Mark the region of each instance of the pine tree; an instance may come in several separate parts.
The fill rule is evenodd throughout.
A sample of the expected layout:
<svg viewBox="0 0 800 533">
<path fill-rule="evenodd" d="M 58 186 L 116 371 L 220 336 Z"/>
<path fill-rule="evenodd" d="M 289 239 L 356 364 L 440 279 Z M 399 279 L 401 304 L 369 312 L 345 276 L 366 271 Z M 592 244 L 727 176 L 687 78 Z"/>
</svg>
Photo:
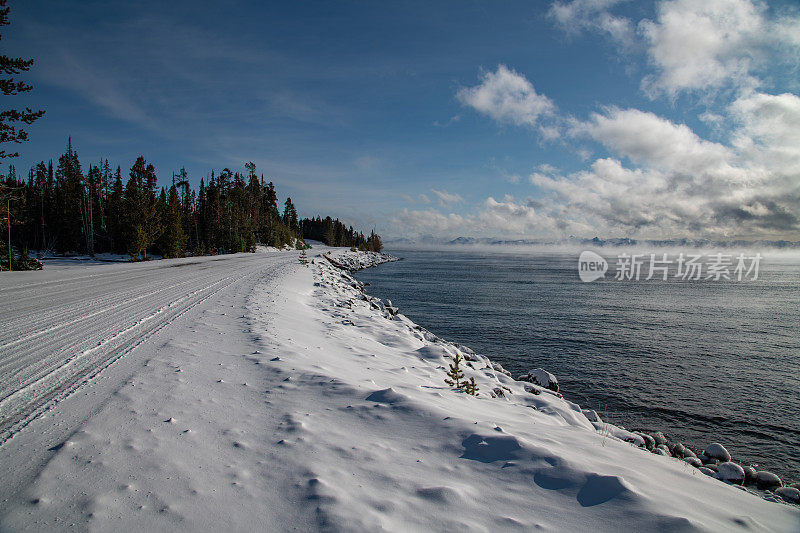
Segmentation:
<svg viewBox="0 0 800 533">
<path fill-rule="evenodd" d="M 162 217 L 162 223 L 164 230 L 158 241 L 160 253 L 166 258 L 184 257 L 186 253 L 186 246 L 187 238 L 183 228 L 182 215 L 182 210 L 176 187 L 173 185 L 170 189 L 168 197 L 165 201 L 164 211 Z"/>
<path fill-rule="evenodd" d="M 124 188 L 121 173 L 121 168 L 118 166 L 114 175 L 114 182 L 112 186 L 108 201 L 109 219 L 109 239 L 110 243 L 109 247 L 110 251 L 117 253 L 121 253 L 125 251 L 125 232 L 123 210 L 124 212 Z"/>
<path fill-rule="evenodd" d="M 379 235 L 376 234 L 374 230 L 370 233 L 370 237 L 367 239 L 366 246 L 366 250 L 376 252 L 382 252 L 383 246 Z"/>
<path fill-rule="evenodd" d="M 147 247 L 153 245 L 161 232 L 161 226 L 157 210 L 157 203 L 156 192 L 157 180 L 153 165 L 147 163 L 143 156 L 139 156 L 130 171 L 130 177 L 126 186 L 124 204 L 125 217 L 127 225 L 126 239 L 128 251 L 134 260 L 147 260 Z"/>
<path fill-rule="evenodd" d="M 28 132 L 21 128 L 17 128 L 16 123 L 30 125 L 45 114 L 44 110 L 34 111 L 27 107 L 23 110 L 11 109 L 0 112 L 0 143 L 21 143 L 28 140 Z M 29 71 L 34 64 L 34 59 L 10 58 L 5 55 L 0 55 L 0 76 L 4 75 L 8 77 L 0 78 L 0 92 L 7 96 L 28 92 L 34 87 L 21 81 L 15 81 L 12 76 Z M 9 16 L 10 8 L 6 6 L 8 0 L 0 0 L 0 26 L 9 25 Z M 0 158 L 19 156 L 18 152 L 9 153 L 0 148 Z"/>
<path fill-rule="evenodd" d="M 477 396 L 479 389 L 476 382 L 474 377 L 470 377 L 470 379 L 464 383 L 463 389 L 465 393 L 475 396 Z"/>
<path fill-rule="evenodd" d="M 72 150 L 71 139 L 69 139 L 67 152 L 60 157 L 55 175 L 57 188 L 56 195 L 57 210 L 56 221 L 57 237 L 61 250 L 76 252 L 82 249 L 88 249 L 86 238 L 85 211 L 85 197 L 84 180 L 77 154 Z"/>
<path fill-rule="evenodd" d="M 453 358 L 453 362 L 449 365 L 449 369 L 446 374 L 448 376 L 444 381 L 449 385 L 457 389 L 461 389 L 466 393 L 476 397 L 479 389 L 473 376 L 467 381 L 460 364 L 463 362 L 463 357 L 458 351 Z"/>
<path fill-rule="evenodd" d="M 285 207 L 283 217 L 283 223 L 291 230 L 295 230 L 299 229 L 298 216 L 294 205 L 290 197 L 287 197 L 287 199 L 285 202 Z"/>
<path fill-rule="evenodd" d="M 449 377 L 444 380 L 448 385 L 457 388 L 461 388 L 465 377 L 460 365 L 463 360 L 463 358 L 459 352 L 457 352 L 453 359 L 453 361 L 449 366 L 449 371 L 445 374 Z"/>
</svg>

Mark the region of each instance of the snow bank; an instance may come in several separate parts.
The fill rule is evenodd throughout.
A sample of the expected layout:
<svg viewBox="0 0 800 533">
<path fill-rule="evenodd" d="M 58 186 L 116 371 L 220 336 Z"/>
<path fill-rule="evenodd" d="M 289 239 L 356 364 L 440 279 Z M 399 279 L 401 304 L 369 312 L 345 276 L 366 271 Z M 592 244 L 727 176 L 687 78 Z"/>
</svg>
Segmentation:
<svg viewBox="0 0 800 533">
<path fill-rule="evenodd" d="M 384 263 L 398 261 L 399 258 L 387 254 L 375 252 L 355 252 L 345 249 L 339 249 L 335 251 L 329 251 L 323 254 L 323 258 L 336 267 L 353 272 L 359 270 L 377 266 Z"/>
<path fill-rule="evenodd" d="M 800 512 L 794 507 L 770 502 L 708 477 L 681 460 L 654 455 L 645 451 L 642 437 L 606 423 L 590 421 L 579 406 L 536 384 L 515 381 L 498 365 L 466 348 L 439 338 L 407 319 L 388 303 L 364 293 L 364 286 L 329 261 L 316 261 L 311 266 L 315 288 L 310 293 L 300 282 L 293 287 L 302 305 L 271 323 L 292 346 L 279 363 L 297 388 L 323 396 L 324 408 L 310 400 L 294 417 L 305 422 L 283 442 L 307 460 L 309 498 L 313 499 L 320 526 L 337 530 L 528 530 L 538 528 L 562 531 L 617 530 L 796 530 L 800 524 Z M 474 378 L 480 389 L 475 397 L 445 385 L 446 369 L 456 352 L 464 355 L 466 379 Z M 331 259 L 343 265 L 348 254 L 332 254 Z"/>
</svg>

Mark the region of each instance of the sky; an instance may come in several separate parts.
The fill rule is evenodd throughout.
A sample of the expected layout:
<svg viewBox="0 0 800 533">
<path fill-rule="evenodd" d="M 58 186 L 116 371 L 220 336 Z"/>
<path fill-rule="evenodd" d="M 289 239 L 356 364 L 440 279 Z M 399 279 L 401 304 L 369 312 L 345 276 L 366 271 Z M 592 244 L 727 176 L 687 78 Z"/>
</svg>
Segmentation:
<svg viewBox="0 0 800 533">
<path fill-rule="evenodd" d="M 22 175 L 39 160 L 58 159 L 70 136 L 84 166 L 106 157 L 126 173 L 139 154 L 155 165 L 162 186 L 169 183 L 173 172 L 185 166 L 193 183 L 224 167 L 242 171 L 249 160 L 276 186 L 281 200 L 290 195 L 302 216 L 333 215 L 366 231 L 375 228 L 385 239 L 479 237 L 547 239 L 569 237 L 800 239 L 800 5 L 793 1 L 725 0 L 568 0 L 548 1 L 326 2 L 80 1 L 11 0 L 11 25 L 3 29 L 2 53 L 35 58 L 35 67 L 22 78 L 34 84 L 34 92 L 5 99 L 46 110 L 46 116 L 29 128 L 30 138 L 13 163 Z"/>
</svg>

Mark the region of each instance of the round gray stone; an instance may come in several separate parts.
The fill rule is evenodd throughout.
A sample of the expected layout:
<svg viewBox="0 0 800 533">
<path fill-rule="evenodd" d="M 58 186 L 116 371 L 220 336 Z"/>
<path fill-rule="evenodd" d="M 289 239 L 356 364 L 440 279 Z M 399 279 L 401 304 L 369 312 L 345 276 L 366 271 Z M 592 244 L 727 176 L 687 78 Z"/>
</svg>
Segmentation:
<svg viewBox="0 0 800 533">
<path fill-rule="evenodd" d="M 779 477 L 775 474 L 767 471 L 758 471 L 756 475 L 756 483 L 758 488 L 764 490 L 777 488 L 782 486 L 782 482 Z"/>
<path fill-rule="evenodd" d="M 739 465 L 732 462 L 722 462 L 717 465 L 718 478 L 726 482 L 737 485 L 743 485 L 745 478 L 745 470 Z"/>
<path fill-rule="evenodd" d="M 697 468 L 699 468 L 703 466 L 701 461 L 698 458 L 694 457 L 687 457 L 683 459 L 683 460 L 689 464 Z"/>
<path fill-rule="evenodd" d="M 672 451 L 671 449 L 672 454 L 674 457 L 683 458 L 684 456 L 684 452 L 685 448 L 683 444 L 679 442 L 676 442 L 672 447 Z"/>
<path fill-rule="evenodd" d="M 747 485 L 751 485 L 756 482 L 756 478 L 757 472 L 755 468 L 751 466 L 745 466 L 743 468 L 745 475 L 745 479 L 744 483 Z"/>
<path fill-rule="evenodd" d="M 698 468 L 699 471 L 706 475 L 710 476 L 714 476 L 716 473 L 712 470 L 706 467 L 706 466 L 702 466 Z"/>
<path fill-rule="evenodd" d="M 731 460 L 731 456 L 724 446 L 718 443 L 712 443 L 705 448 L 704 455 L 717 460 L 721 462 L 727 462 Z"/>
<path fill-rule="evenodd" d="M 785 501 L 793 503 L 800 503 L 800 492 L 797 488 L 791 487 L 780 487 L 775 489 L 774 493 L 784 499 Z"/>
</svg>

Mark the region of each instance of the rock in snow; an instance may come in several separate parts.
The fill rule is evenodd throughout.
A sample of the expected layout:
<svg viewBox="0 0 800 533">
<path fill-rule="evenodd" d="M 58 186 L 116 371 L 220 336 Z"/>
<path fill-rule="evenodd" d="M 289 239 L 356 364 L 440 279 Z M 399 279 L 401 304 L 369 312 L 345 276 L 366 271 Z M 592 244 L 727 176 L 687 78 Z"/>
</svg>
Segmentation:
<svg viewBox="0 0 800 533">
<path fill-rule="evenodd" d="M 703 466 L 702 462 L 697 458 L 695 457 L 687 457 L 683 459 L 683 460 L 689 464 L 697 468 L 699 468 Z"/>
<path fill-rule="evenodd" d="M 775 474 L 771 472 L 765 471 L 758 471 L 756 474 L 756 483 L 758 488 L 764 490 L 770 490 L 782 486 L 782 482 L 780 478 Z"/>
<path fill-rule="evenodd" d="M 711 469 L 706 466 L 702 466 L 698 468 L 699 471 L 708 476 L 713 476 L 715 475 L 715 471 Z"/>
<path fill-rule="evenodd" d="M 558 393 L 559 390 L 558 381 L 554 375 L 541 368 L 537 368 L 529 371 L 517 379 L 520 381 L 526 381 L 540 386 Z"/>
<path fill-rule="evenodd" d="M 732 484 L 741 485 L 744 483 L 745 477 L 745 470 L 739 465 L 732 462 L 723 462 L 717 465 L 717 478 L 721 480 Z"/>
<path fill-rule="evenodd" d="M 656 446 L 656 443 L 654 439 L 651 435 L 644 433 L 640 432 L 636 433 L 639 434 L 644 440 L 645 444 L 645 448 L 650 451 L 654 450 Z"/>
<path fill-rule="evenodd" d="M 745 475 L 745 479 L 744 483 L 747 485 L 751 485 L 756 483 L 757 472 L 755 468 L 751 466 L 744 466 L 743 468 Z"/>
<path fill-rule="evenodd" d="M 698 458 L 702 461 L 704 465 L 715 464 L 719 461 L 718 460 L 703 453 L 698 456 Z"/>
<path fill-rule="evenodd" d="M 683 458 L 684 454 L 685 448 L 683 444 L 679 442 L 678 442 L 673 445 L 673 446 L 671 451 L 673 456 L 679 458 Z"/>
<path fill-rule="evenodd" d="M 718 443 L 712 443 L 705 448 L 704 455 L 710 458 L 715 459 L 721 462 L 726 462 L 731 460 L 731 455 L 724 446 Z"/>
<path fill-rule="evenodd" d="M 663 433 L 659 431 L 660 432 L 655 432 L 653 435 L 653 439 L 654 439 L 657 445 L 666 445 L 668 441 L 664 434 Z"/>
<path fill-rule="evenodd" d="M 792 503 L 800 503 L 800 492 L 797 488 L 791 487 L 778 487 L 774 492 L 786 501 Z"/>
</svg>

